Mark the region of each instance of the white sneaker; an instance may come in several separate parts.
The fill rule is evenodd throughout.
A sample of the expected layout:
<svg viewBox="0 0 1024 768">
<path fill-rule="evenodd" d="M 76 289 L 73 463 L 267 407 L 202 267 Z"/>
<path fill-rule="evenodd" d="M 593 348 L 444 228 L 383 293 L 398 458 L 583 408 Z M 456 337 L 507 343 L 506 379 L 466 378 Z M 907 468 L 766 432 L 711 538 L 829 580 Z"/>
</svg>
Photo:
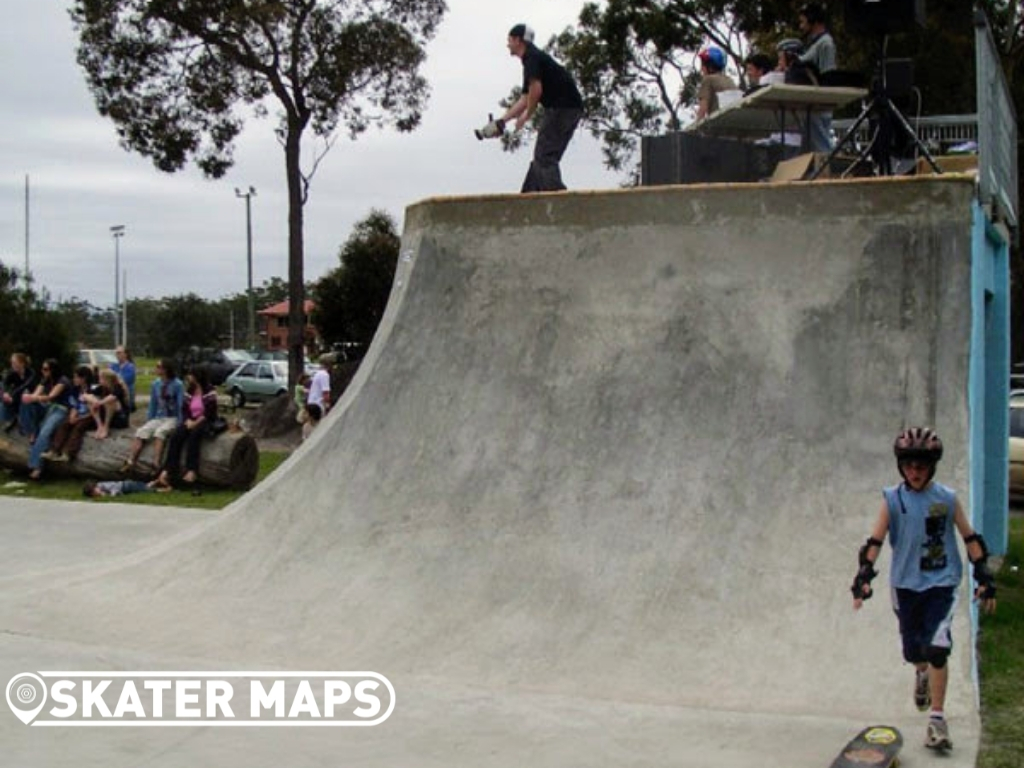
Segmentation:
<svg viewBox="0 0 1024 768">
<path fill-rule="evenodd" d="M 952 744 L 949 733 L 948 725 L 944 718 L 933 717 L 929 717 L 925 743 L 925 747 L 935 750 L 948 750 L 952 748 Z"/>
</svg>

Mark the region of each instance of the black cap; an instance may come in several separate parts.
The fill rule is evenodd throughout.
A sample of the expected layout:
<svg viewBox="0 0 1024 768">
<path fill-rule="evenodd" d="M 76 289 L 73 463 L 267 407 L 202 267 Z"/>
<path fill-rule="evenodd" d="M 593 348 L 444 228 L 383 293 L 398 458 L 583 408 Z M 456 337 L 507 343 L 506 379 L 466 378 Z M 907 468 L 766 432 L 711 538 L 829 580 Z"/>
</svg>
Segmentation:
<svg viewBox="0 0 1024 768">
<path fill-rule="evenodd" d="M 511 37 L 521 38 L 527 42 L 533 42 L 534 38 L 534 31 L 527 25 L 523 23 L 520 23 L 513 26 L 510 30 L 508 34 Z"/>
</svg>

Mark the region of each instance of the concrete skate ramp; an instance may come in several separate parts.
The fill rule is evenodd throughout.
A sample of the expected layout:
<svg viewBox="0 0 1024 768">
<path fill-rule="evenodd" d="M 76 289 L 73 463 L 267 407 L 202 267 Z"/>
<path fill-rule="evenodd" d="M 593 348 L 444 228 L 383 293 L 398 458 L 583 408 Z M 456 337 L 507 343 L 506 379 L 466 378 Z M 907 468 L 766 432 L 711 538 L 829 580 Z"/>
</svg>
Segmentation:
<svg viewBox="0 0 1024 768">
<path fill-rule="evenodd" d="M 864 725 L 887 721 L 905 729 L 907 768 L 926 764 L 922 718 L 911 706 L 912 672 L 902 662 L 882 575 L 879 597 L 854 615 L 847 590 L 885 485 L 894 481 L 891 438 L 904 423 L 935 423 L 948 446 L 941 477 L 966 497 L 971 181 L 942 179 L 667 189 L 426 201 L 409 208 L 393 296 L 374 346 L 339 408 L 271 479 L 188 540 L 104 563 L 71 579 L 66 573 L 0 600 L 0 673 L 59 668 L 368 669 L 388 676 L 397 691 L 397 709 L 385 725 L 368 729 L 30 729 L 3 718 L 0 736 L 25 766 L 89 765 L 642 766 L 821 768 Z M 962 600 L 948 706 L 956 749 L 946 768 L 973 766 L 978 732 L 966 605 Z"/>
</svg>

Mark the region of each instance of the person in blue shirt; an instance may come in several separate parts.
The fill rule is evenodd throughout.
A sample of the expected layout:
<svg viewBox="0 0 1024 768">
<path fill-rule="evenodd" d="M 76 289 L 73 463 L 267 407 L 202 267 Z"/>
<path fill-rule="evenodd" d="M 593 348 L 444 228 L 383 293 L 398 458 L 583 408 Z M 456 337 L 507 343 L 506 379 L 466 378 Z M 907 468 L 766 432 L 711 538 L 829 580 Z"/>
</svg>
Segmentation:
<svg viewBox="0 0 1024 768">
<path fill-rule="evenodd" d="M 158 377 L 152 384 L 146 422 L 136 432 L 129 455 L 121 467 L 121 473 L 127 473 L 133 471 L 143 448 L 146 442 L 152 439 L 154 446 L 154 467 L 161 467 L 164 443 L 183 421 L 183 411 L 184 389 L 171 360 L 165 359 L 157 363 L 156 370 Z"/>
<path fill-rule="evenodd" d="M 885 489 L 880 512 L 871 534 L 859 552 L 859 569 L 852 586 L 855 611 L 872 595 L 871 580 L 878 574 L 874 567 L 887 534 L 892 548 L 891 582 L 893 605 L 898 620 L 905 660 L 915 666 L 914 701 L 920 711 L 929 710 L 925 746 L 943 751 L 952 747 L 944 712 L 948 673 L 947 662 L 952 646 L 951 628 L 963 566 L 955 538 L 957 530 L 964 540 L 977 584 L 975 596 L 987 613 L 996 610 L 995 581 L 987 565 L 988 552 L 983 538 L 974 531 L 953 489 L 934 481 L 937 464 L 943 453 L 942 441 L 930 427 L 913 427 L 900 431 L 893 446 L 902 483 Z"/>
<path fill-rule="evenodd" d="M 127 388 L 129 411 L 134 412 L 136 408 L 135 403 L 136 367 L 129 349 L 123 346 L 118 346 L 115 351 L 117 362 L 110 364 L 109 368 L 121 378 Z"/>
</svg>

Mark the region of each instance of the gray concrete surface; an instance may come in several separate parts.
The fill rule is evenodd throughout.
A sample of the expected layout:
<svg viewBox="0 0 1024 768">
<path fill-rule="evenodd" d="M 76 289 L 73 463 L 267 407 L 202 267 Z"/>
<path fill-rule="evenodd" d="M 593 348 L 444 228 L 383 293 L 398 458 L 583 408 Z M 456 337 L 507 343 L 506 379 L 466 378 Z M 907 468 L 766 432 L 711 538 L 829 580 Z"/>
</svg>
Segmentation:
<svg viewBox="0 0 1024 768">
<path fill-rule="evenodd" d="M 888 721 L 905 730 L 904 767 L 931 765 L 935 759 L 921 746 L 925 720 L 911 706 L 912 671 L 900 661 L 896 626 L 884 594 L 854 615 L 848 593 L 859 547 L 879 506 L 880 488 L 895 478 L 890 439 L 904 422 L 935 423 L 949 448 L 940 475 L 966 497 L 970 181 L 938 179 L 647 190 L 425 201 L 409 209 L 394 293 L 374 346 L 341 404 L 281 470 L 211 523 L 199 524 L 129 558 L 77 560 L 78 576 L 0 586 L 0 678 L 46 668 L 375 670 L 392 680 L 399 703 L 387 723 L 370 729 L 40 729 L 0 716 L 0 738 L 11 765 L 26 766 L 482 766 L 692 766 L 696 768 L 816 768 L 828 766 L 845 740 L 865 725 Z M 973 766 L 979 730 L 965 599 L 958 618 L 948 706 L 956 748 L 945 768 Z M 54 556 L 76 541 L 54 539 Z M 5 534 L 0 554 L 20 545 Z"/>
</svg>

